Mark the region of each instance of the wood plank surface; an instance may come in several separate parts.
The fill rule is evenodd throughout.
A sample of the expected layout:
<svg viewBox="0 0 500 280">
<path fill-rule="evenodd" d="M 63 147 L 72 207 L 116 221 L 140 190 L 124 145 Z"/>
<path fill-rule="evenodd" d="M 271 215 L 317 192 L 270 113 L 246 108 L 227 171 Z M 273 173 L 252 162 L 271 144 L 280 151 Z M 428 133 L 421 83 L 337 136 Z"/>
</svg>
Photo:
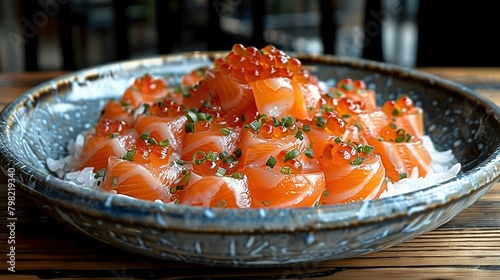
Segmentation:
<svg viewBox="0 0 500 280">
<path fill-rule="evenodd" d="M 368 277 L 374 279 L 500 279 L 500 184 L 496 184 L 477 202 L 450 221 L 437 229 L 401 244 L 381 251 L 351 259 L 294 265 L 280 268 L 261 268 L 257 269 L 243 268 L 220 268 L 159 260 L 125 252 L 76 233 L 57 223 L 48 217 L 22 192 L 16 191 L 16 273 L 7 272 L 6 255 L 8 251 L 8 233 L 3 223 L 0 233 L 0 279 L 203 279 L 309 279 L 360 279 Z M 454 80 L 469 86 L 491 99 L 495 103 L 500 104 L 500 68 L 427 68 L 420 70 Z M 28 89 L 46 80 L 61 74 L 60 72 L 42 72 L 38 73 L 8 74 L 0 74 L 0 109 Z M 7 208 L 7 182 L 2 174 L 0 181 L 0 207 Z M 2 209 L 0 213 L 0 219 L 5 223 L 8 214 Z"/>
</svg>

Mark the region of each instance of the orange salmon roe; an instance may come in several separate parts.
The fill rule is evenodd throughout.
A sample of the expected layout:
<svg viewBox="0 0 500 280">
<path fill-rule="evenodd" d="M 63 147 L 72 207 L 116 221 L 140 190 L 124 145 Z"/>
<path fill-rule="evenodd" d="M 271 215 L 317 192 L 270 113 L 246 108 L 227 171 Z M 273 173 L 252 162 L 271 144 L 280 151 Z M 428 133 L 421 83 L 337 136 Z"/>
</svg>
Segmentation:
<svg viewBox="0 0 500 280">
<path fill-rule="evenodd" d="M 400 97 L 395 101 L 394 100 L 390 101 L 387 101 L 383 104 L 382 109 L 388 116 L 393 117 L 397 117 L 401 115 L 403 115 L 407 113 L 412 109 L 414 108 L 414 104 L 412 99 L 405 95 Z"/>
<path fill-rule="evenodd" d="M 223 58 L 217 59 L 214 64 L 214 68 L 220 70 L 223 74 L 231 76 L 243 82 L 249 82 L 257 80 L 278 77 L 284 77 L 293 78 L 299 81 L 306 82 L 314 81 L 315 77 L 302 67 L 302 63 L 298 59 L 291 57 L 273 46 L 269 45 L 259 50 L 253 46 L 245 47 L 241 44 L 234 44 L 230 53 Z"/>
</svg>

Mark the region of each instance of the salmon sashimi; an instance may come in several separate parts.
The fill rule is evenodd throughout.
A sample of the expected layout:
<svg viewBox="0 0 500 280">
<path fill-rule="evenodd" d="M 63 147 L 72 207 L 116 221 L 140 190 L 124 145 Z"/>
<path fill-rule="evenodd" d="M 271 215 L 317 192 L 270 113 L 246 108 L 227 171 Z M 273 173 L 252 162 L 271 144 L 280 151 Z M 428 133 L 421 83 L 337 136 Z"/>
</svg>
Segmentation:
<svg viewBox="0 0 500 280">
<path fill-rule="evenodd" d="M 190 183 L 182 190 L 176 192 L 177 203 L 193 206 L 225 208 L 247 208 L 251 207 L 251 201 L 248 186 L 248 180 L 243 176 L 239 177 L 223 176 L 200 176 L 192 173 Z"/>
<path fill-rule="evenodd" d="M 326 188 L 320 200 L 321 204 L 335 204 L 351 202 L 361 200 L 377 199 L 386 188 L 385 169 L 379 155 L 373 154 L 364 159 L 359 165 L 349 163 L 340 165 L 330 162 L 321 165 L 325 174 Z"/>
<path fill-rule="evenodd" d="M 112 121 L 103 118 L 95 128 L 95 133 L 86 135 L 80 156 L 79 165 L 80 169 L 87 167 L 93 167 L 95 171 L 106 167 L 108 159 L 108 157 L 113 156 L 121 157 L 126 153 L 127 149 L 133 146 L 135 142 L 136 134 L 135 130 L 129 129 L 125 122 L 116 120 Z"/>
<path fill-rule="evenodd" d="M 259 80 L 251 82 L 250 85 L 253 91 L 257 111 L 270 116 L 279 118 L 289 114 L 295 102 L 295 91 L 290 78 L 284 77 L 275 77 L 263 80 Z"/>
<path fill-rule="evenodd" d="M 380 137 L 380 132 L 389 122 L 389 118 L 386 113 L 378 109 L 368 113 L 363 113 L 356 116 L 356 120 L 361 128 L 362 134 L 365 137 L 369 137 L 376 138 Z"/>
<path fill-rule="evenodd" d="M 131 109 L 129 105 L 126 103 L 121 103 L 115 100 L 110 100 L 105 106 L 101 115 L 100 119 L 103 120 L 101 119 L 113 120 L 111 121 L 117 120 L 122 121 L 129 125 L 133 125 L 135 119 L 132 113 L 131 114 Z"/>
<path fill-rule="evenodd" d="M 257 109 L 262 114 L 266 114 L 270 116 L 280 118 L 284 116 L 291 115 L 298 119 L 303 120 L 313 118 L 320 105 L 321 95 L 321 91 L 314 78 L 305 71 L 295 73 L 293 78 L 283 77 L 274 77 L 262 80 L 256 80 L 249 83 L 252 88 Z"/>
<path fill-rule="evenodd" d="M 210 91 L 215 93 L 216 97 L 216 101 L 224 112 L 230 114 L 240 114 L 246 110 L 255 106 L 255 103 L 251 87 L 244 81 L 239 80 L 231 75 L 230 72 L 225 74 L 225 70 L 221 69 L 219 70 L 215 69 L 207 71 L 207 73 L 204 82 L 208 84 Z"/>
<path fill-rule="evenodd" d="M 143 133 L 148 133 L 150 137 L 154 138 L 158 142 L 166 140 L 173 149 L 174 151 L 179 152 L 181 151 L 183 144 L 182 142 L 185 134 L 185 125 L 187 121 L 186 116 L 172 117 L 162 117 L 156 116 L 142 115 L 138 117 L 134 127 L 137 131 L 139 136 L 145 134 Z"/>
<path fill-rule="evenodd" d="M 241 156 L 239 159 L 241 166 L 264 166 L 270 157 L 278 154 L 283 151 L 298 150 L 301 154 L 308 146 L 308 141 L 303 138 L 308 136 L 303 135 L 302 139 L 296 137 L 296 133 L 293 133 L 294 129 L 288 129 L 282 126 L 275 127 L 268 124 L 260 128 L 258 132 L 254 131 L 251 129 L 242 129 L 241 134 L 241 141 L 238 148 L 241 150 Z"/>
<path fill-rule="evenodd" d="M 320 82 L 314 71 L 322 69 L 303 66 L 302 62 L 271 45 L 259 49 L 235 44 L 227 54 L 214 60 L 213 66 L 194 69 L 178 79 L 179 83 L 171 87 L 164 79 L 147 74 L 136 78 L 119 99 L 107 102 L 96 127 L 86 134 L 78 164 L 79 169 L 91 167 L 100 180 L 102 189 L 144 200 L 201 207 L 226 208 L 254 208 L 315 207 L 376 199 L 387 189 L 388 182 L 396 182 L 405 177 L 426 176 L 436 165 L 425 145 L 424 113 L 407 94 L 377 106 L 376 92 L 363 81 L 344 77 L 330 77 L 337 82 Z"/>
<path fill-rule="evenodd" d="M 425 176 L 431 168 L 432 163 L 432 159 L 429 153 L 424 146 L 421 139 L 417 139 L 407 142 L 396 143 L 396 142 L 381 141 L 377 139 L 372 138 L 368 140 L 380 156 L 386 169 L 386 175 L 392 182 L 396 182 L 403 178 L 409 177 L 414 168 L 418 168 L 419 176 Z"/>
<path fill-rule="evenodd" d="M 225 152 L 232 154 L 236 150 L 239 143 L 240 135 L 240 128 L 226 128 L 223 130 L 210 130 L 198 132 L 186 133 L 183 142 L 184 144 L 181 153 L 181 158 L 185 160 L 190 160 L 196 151 L 213 151 L 218 153 Z"/>
<path fill-rule="evenodd" d="M 298 173 L 285 174 L 281 169 L 277 167 L 270 169 L 266 167 L 247 167 L 243 172 L 248 178 L 250 194 L 252 201 L 252 207 L 257 208 L 277 208 L 288 207 L 292 208 L 299 207 L 313 207 L 318 205 L 320 197 L 324 190 L 325 186 L 325 175 L 318 166 L 305 167 L 304 172 Z"/>
<path fill-rule="evenodd" d="M 114 157 L 110 157 L 106 170 L 106 173 L 102 182 L 101 188 L 108 191 L 116 191 L 117 194 L 127 195 L 138 199 L 142 199 L 151 201 L 160 200 L 166 203 L 171 201 L 172 195 L 171 188 L 175 186 L 175 181 L 180 181 L 183 175 L 182 169 L 175 166 L 164 166 L 161 168 L 145 165 L 127 160 Z"/>
</svg>

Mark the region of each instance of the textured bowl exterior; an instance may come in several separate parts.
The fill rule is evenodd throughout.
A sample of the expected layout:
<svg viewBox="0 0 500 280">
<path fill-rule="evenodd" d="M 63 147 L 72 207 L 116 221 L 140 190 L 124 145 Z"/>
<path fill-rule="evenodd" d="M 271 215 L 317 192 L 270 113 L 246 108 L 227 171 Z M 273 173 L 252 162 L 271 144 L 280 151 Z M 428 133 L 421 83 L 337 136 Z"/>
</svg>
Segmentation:
<svg viewBox="0 0 500 280">
<path fill-rule="evenodd" d="M 296 263 L 349 258 L 376 251 L 401 243 L 442 225 L 480 198 L 500 177 L 500 159 L 500 109 L 473 91 L 453 82 L 412 70 L 375 62 L 330 56 L 298 56 L 321 80 L 348 78 L 363 79 L 369 87 L 377 91 L 379 102 L 406 93 L 424 110 L 426 130 L 439 150 L 451 149 L 462 164 L 462 170 L 456 178 L 419 191 L 377 200 L 314 208 L 288 209 L 214 209 L 152 203 L 80 187 L 57 178 L 47 170 L 46 159 L 65 156 L 67 141 L 96 121 L 105 102 L 110 98 L 119 97 L 136 76 L 146 73 L 163 76 L 171 84 L 179 83 L 181 75 L 196 67 L 209 64 L 224 53 L 200 53 L 196 52 L 114 63 L 84 70 L 54 79 L 28 91 L 5 108 L 0 117 L 0 162 L 4 173 L 14 167 L 18 186 L 28 193 L 47 214 L 69 227 L 101 241 L 126 250 L 162 259 L 225 266 L 278 266 Z"/>
</svg>

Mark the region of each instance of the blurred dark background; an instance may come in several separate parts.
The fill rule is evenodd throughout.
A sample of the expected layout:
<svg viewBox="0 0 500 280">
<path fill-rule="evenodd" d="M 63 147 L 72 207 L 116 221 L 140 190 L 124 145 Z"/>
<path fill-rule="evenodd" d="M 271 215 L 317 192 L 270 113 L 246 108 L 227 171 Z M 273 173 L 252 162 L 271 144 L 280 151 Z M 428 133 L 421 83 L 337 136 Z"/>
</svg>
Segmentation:
<svg viewBox="0 0 500 280">
<path fill-rule="evenodd" d="M 500 57 L 494 31 L 498 25 L 496 11 L 490 1 L 411 0 L 139 0 L 0 0 L 0 71 L 74 70 L 114 61 L 153 56 L 161 54 L 199 50 L 228 50 L 236 43 L 258 47 L 272 44 L 286 51 L 320 54 L 325 53 L 383 61 L 410 67 L 443 66 L 500 66 Z"/>
</svg>

